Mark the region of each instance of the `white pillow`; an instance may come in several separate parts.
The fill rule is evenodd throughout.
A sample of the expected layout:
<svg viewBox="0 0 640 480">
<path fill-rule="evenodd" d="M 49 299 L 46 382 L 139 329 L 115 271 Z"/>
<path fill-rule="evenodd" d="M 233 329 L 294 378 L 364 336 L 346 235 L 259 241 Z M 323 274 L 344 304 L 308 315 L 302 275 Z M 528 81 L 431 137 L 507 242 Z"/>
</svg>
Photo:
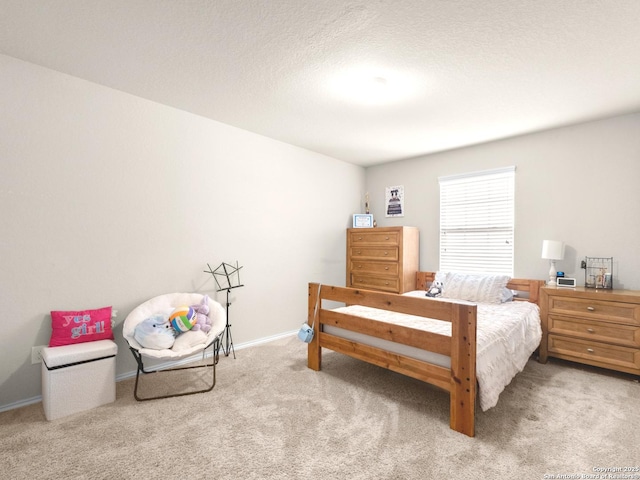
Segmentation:
<svg viewBox="0 0 640 480">
<path fill-rule="evenodd" d="M 511 277 L 504 275 L 492 275 L 474 274 L 456 273 L 452 272 L 447 274 L 442 293 L 442 298 L 448 298 L 483 303 L 498 304 L 502 302 L 503 290 Z"/>
</svg>

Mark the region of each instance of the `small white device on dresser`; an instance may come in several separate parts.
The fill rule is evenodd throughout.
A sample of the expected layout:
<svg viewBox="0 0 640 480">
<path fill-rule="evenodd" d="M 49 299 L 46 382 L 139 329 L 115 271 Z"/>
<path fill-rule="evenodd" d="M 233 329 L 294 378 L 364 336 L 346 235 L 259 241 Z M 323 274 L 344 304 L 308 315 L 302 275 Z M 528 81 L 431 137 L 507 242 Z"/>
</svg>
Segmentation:
<svg viewBox="0 0 640 480">
<path fill-rule="evenodd" d="M 572 288 L 576 287 L 576 278 L 558 277 L 556 281 L 558 287 L 568 287 Z"/>
</svg>

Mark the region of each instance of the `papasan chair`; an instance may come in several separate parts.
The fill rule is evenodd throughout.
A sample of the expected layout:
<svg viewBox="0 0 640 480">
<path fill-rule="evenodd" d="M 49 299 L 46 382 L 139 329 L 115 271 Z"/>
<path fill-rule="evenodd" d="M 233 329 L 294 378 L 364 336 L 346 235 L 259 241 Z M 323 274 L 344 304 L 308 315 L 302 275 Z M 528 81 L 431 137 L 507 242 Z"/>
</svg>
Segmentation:
<svg viewBox="0 0 640 480">
<path fill-rule="evenodd" d="M 134 392 L 134 397 L 139 401 L 150 400 L 195 394 L 211 391 L 216 384 L 216 368 L 219 358 L 220 341 L 225 328 L 226 316 L 224 308 L 217 302 L 209 298 L 208 302 L 209 310 L 208 316 L 211 321 L 211 328 L 209 332 L 191 330 L 180 334 L 171 348 L 159 349 L 144 348 L 134 337 L 136 326 L 144 320 L 156 314 L 169 314 L 175 307 L 197 305 L 201 303 L 204 296 L 196 293 L 173 293 L 157 296 L 143 303 L 134 309 L 126 318 L 123 325 L 123 335 L 137 363 L 137 368 Z M 138 393 L 140 373 L 158 375 L 180 370 L 201 369 L 211 368 L 212 372 L 211 382 L 205 381 L 205 387 L 189 391 L 162 395 L 148 396 L 143 396 Z M 211 363 L 200 364 L 193 366 L 170 366 L 164 369 L 162 365 L 178 363 L 201 352 L 204 360 L 206 351 L 212 347 Z M 161 363 L 160 367 L 156 366 L 154 370 L 145 370 L 144 361 Z"/>
</svg>

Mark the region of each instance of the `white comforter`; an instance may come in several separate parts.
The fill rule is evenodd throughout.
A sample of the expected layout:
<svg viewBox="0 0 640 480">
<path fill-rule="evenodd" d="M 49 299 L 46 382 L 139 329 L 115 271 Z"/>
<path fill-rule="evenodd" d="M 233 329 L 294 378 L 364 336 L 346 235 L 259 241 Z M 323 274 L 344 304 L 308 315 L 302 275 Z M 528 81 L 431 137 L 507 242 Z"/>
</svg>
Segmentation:
<svg viewBox="0 0 640 480">
<path fill-rule="evenodd" d="M 479 386 L 479 407 L 484 411 L 496 405 L 500 394 L 516 374 L 522 371 L 528 359 L 539 345 L 542 335 L 538 305 L 523 301 L 494 304 L 478 304 L 476 372 Z M 434 332 L 451 336 L 451 323 L 360 306 L 350 306 L 336 309 L 351 314 Z M 325 326 L 325 331 L 383 348 L 402 354 L 448 367 L 450 367 L 450 358 L 413 348 L 335 328 L 328 330 Z M 406 295 L 424 297 L 424 291 L 406 293 Z"/>
</svg>

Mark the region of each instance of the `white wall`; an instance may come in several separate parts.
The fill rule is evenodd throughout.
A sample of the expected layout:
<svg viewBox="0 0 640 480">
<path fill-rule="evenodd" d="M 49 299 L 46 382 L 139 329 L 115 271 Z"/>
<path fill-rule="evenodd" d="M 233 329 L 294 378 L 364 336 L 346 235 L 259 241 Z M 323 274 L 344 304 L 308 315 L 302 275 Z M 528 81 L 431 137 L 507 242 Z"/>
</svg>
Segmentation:
<svg viewBox="0 0 640 480">
<path fill-rule="evenodd" d="M 213 277 L 203 272 L 209 262 L 214 269 L 222 262 L 240 262 L 244 287 L 232 292 L 233 340 L 237 344 L 297 329 L 306 318 L 307 284 L 310 280 L 344 285 L 345 230 L 363 195 L 364 169 L 349 164 L 5 56 L 0 56 L 0 216 L 3 222 L 0 237 L 0 351 L 0 408 L 40 396 L 40 368 L 30 363 L 31 346 L 47 343 L 51 332 L 49 310 L 94 308 L 111 305 L 120 311 L 115 332 L 118 343 L 117 374 L 134 370 L 133 359 L 121 337 L 122 320 L 134 306 L 155 295 L 177 291 L 196 291 L 209 294 L 223 303 L 225 292 L 216 295 Z"/>
<path fill-rule="evenodd" d="M 421 235 L 421 270 L 437 270 L 439 241 L 439 176 L 478 171 L 516 164 L 516 198 L 515 277 L 548 279 L 548 262 L 540 258 L 543 239 L 564 240 L 567 245 L 566 257 L 555 266 L 584 285 L 584 270 L 580 270 L 580 261 L 586 256 L 614 256 L 614 288 L 640 289 L 640 113 L 623 116 L 546 131 L 466 148 L 368 168 L 366 184 L 371 197 L 372 212 L 380 226 L 399 225 L 413 225 L 419 227 Z M 405 217 L 389 218 L 384 217 L 384 198 L 385 186 L 405 185 Z"/>
<path fill-rule="evenodd" d="M 542 239 L 563 239 L 568 245 L 568 257 L 557 266 L 582 281 L 579 262 L 585 255 L 615 257 L 614 287 L 640 289 L 640 114 L 612 118 L 370 168 L 366 170 L 336 160 L 59 73 L 0 55 L 0 217 L 3 226 L 0 235 L 0 352 L 0 409 L 40 395 L 40 369 L 30 363 L 31 346 L 47 343 L 50 333 L 49 310 L 113 306 L 120 311 L 115 332 L 120 350 L 117 362 L 118 374 L 134 370 L 133 360 L 121 338 L 121 324 L 129 310 L 149 297 L 170 291 L 200 291 L 224 302 L 224 291 L 216 297 L 214 281 L 203 272 L 206 263 L 241 262 L 244 287 L 233 291 L 231 313 L 234 340 L 237 344 L 296 329 L 306 316 L 307 281 L 344 285 L 345 233 L 353 212 L 362 211 L 364 191 L 370 191 L 372 212 L 380 225 L 416 225 L 421 231 L 421 270 L 435 270 L 438 266 L 438 176 L 516 165 L 516 276 L 546 279 L 548 264 L 540 258 Z M 384 218 L 384 187 L 405 185 L 405 218 Z"/>
</svg>

